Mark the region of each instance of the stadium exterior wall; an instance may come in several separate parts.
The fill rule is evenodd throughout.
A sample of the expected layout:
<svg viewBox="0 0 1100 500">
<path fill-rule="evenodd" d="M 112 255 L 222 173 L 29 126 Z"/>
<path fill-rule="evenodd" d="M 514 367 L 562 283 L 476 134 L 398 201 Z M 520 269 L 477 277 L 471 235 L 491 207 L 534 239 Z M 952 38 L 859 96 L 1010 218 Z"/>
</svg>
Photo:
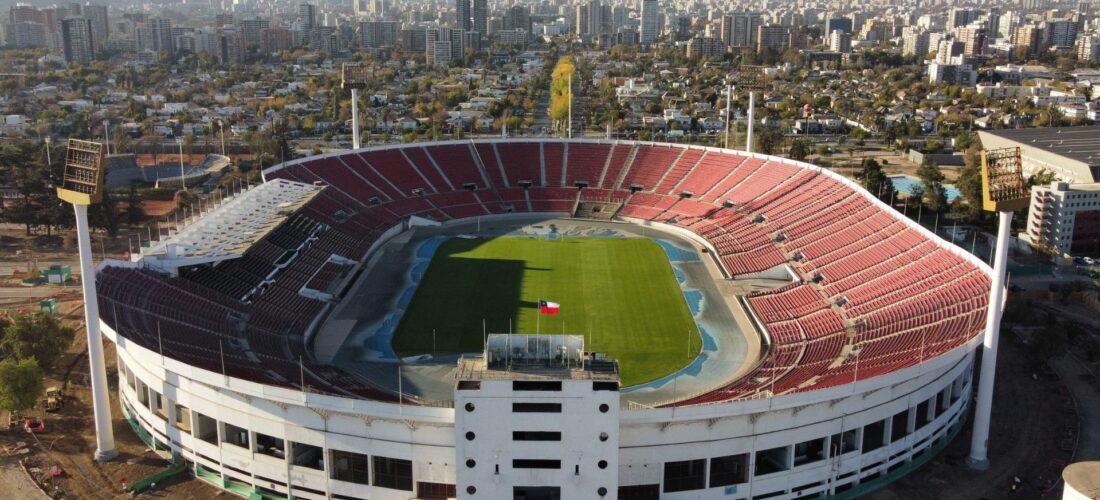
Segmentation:
<svg viewBox="0 0 1100 500">
<path fill-rule="evenodd" d="M 821 491 L 830 494 L 895 470 L 939 443 L 958 426 L 968 408 L 975 341 L 908 369 L 843 386 L 769 398 L 686 407 L 623 410 L 620 414 L 619 485 L 625 487 L 644 485 L 661 488 L 661 498 L 746 498 L 779 491 L 784 498 Z M 220 475 L 219 486 L 238 492 L 245 487 L 259 493 L 287 496 L 289 487 L 298 498 L 342 498 L 409 499 L 411 491 L 357 484 L 332 478 L 332 450 L 410 461 L 413 488 L 420 482 L 455 484 L 456 469 L 466 458 L 455 456 L 454 409 L 419 407 L 308 393 L 253 383 L 185 365 L 125 340 L 104 324 L 104 333 L 118 345 L 120 399 L 135 423 L 151 435 L 161 450 L 168 449 L 203 469 L 203 476 Z M 707 458 L 746 454 L 748 475 L 746 483 L 676 493 L 664 491 L 664 463 Z M 284 456 L 292 456 L 291 441 L 324 449 L 326 471 L 291 465 L 291 460 L 253 451 L 259 434 L 283 440 Z M 796 448 L 803 443 L 831 436 L 855 439 L 856 450 L 794 467 Z M 757 451 L 785 449 L 788 470 L 755 476 Z M 883 422 L 884 446 L 862 453 L 865 426 Z M 200 414 L 218 423 L 214 444 L 198 438 Z M 251 450 L 228 442 L 225 423 L 246 431 Z M 895 416 L 904 413 L 907 427 L 903 437 L 890 441 Z M 916 414 L 919 409 L 934 417 L 926 424 Z M 458 484 L 459 498 L 469 498 Z"/>
</svg>

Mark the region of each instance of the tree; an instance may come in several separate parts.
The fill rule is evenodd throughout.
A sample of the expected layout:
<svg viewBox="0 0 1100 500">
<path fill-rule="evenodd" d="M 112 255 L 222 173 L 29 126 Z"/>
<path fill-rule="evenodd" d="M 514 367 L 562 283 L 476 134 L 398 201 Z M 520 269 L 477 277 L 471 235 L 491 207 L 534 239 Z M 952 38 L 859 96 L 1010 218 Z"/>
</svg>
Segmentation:
<svg viewBox="0 0 1100 500">
<path fill-rule="evenodd" d="M 36 358 L 41 366 L 49 367 L 65 352 L 72 342 L 75 331 L 71 328 L 63 325 L 55 318 L 42 312 L 30 312 L 16 315 L 4 329 L 0 338 L 0 350 L 19 359 Z"/>
<path fill-rule="evenodd" d="M 799 138 L 792 141 L 788 154 L 789 158 L 799 161 L 803 161 L 810 155 L 813 150 L 813 146 L 810 140 L 805 138 Z"/>
<path fill-rule="evenodd" d="M 1036 186 L 1048 185 L 1058 180 L 1057 175 L 1053 172 L 1049 171 L 1045 169 L 1041 169 L 1040 171 L 1028 177 L 1027 182 L 1028 188 Z"/>
<path fill-rule="evenodd" d="M 0 408 L 16 413 L 33 408 L 44 394 L 43 372 L 37 361 L 33 358 L 22 359 L 8 358 L 0 362 Z"/>
<path fill-rule="evenodd" d="M 779 148 L 783 140 L 783 136 L 779 131 L 766 126 L 763 130 L 756 134 L 756 145 L 758 148 L 759 152 L 766 154 L 774 154 Z"/>
<path fill-rule="evenodd" d="M 964 155 L 964 166 L 959 172 L 959 176 L 955 183 L 960 192 L 965 203 L 964 215 L 971 220 L 980 217 L 982 205 L 982 186 L 979 148 L 975 145 L 967 149 Z"/>
<path fill-rule="evenodd" d="M 874 158 L 865 158 L 862 163 L 861 170 L 855 174 L 856 179 L 860 181 L 864 188 L 873 195 L 883 200 L 892 200 L 894 193 L 894 187 L 892 182 L 882 169 L 880 164 Z"/>
<path fill-rule="evenodd" d="M 916 172 L 921 181 L 921 199 L 924 205 L 932 211 L 939 212 L 943 210 L 947 207 L 946 190 L 942 184 L 945 179 L 944 175 L 937 165 L 931 159 L 926 156 L 921 165 Z"/>
</svg>

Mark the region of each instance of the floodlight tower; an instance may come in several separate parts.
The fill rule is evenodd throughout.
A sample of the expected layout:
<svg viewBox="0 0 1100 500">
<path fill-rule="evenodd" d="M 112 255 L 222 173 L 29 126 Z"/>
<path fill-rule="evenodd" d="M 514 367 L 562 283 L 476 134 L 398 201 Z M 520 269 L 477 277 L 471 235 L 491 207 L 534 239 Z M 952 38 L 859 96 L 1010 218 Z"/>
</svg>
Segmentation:
<svg viewBox="0 0 1100 500">
<path fill-rule="evenodd" d="M 747 121 L 746 152 L 753 152 L 753 136 L 755 100 L 754 101 L 755 92 L 765 89 L 765 75 L 762 67 L 758 66 L 753 66 L 743 65 L 739 67 L 737 80 L 739 88 L 748 92 L 749 98 Z"/>
<path fill-rule="evenodd" d="M 354 149 L 360 149 L 359 115 L 358 114 L 358 90 L 366 87 L 364 75 L 364 67 L 359 63 L 344 63 L 342 67 L 342 88 L 351 90 L 352 133 L 353 137 L 352 144 Z"/>
<path fill-rule="evenodd" d="M 67 148 L 64 171 L 61 184 L 57 189 L 57 195 L 62 200 L 70 203 L 74 206 L 78 242 L 84 303 L 96 439 L 95 460 L 106 461 L 117 456 L 114 440 L 108 394 L 108 389 L 96 291 L 87 213 L 89 205 L 100 202 L 103 198 L 105 167 L 105 150 L 101 143 L 70 139 Z"/>
<path fill-rule="evenodd" d="M 999 223 L 992 282 L 990 291 L 983 345 L 983 350 L 970 453 L 967 462 L 972 469 L 981 470 L 988 469 L 988 439 L 1000 325 L 1006 281 L 1007 251 L 1013 211 L 1027 207 L 1030 200 L 1021 168 L 1020 149 L 1016 147 L 982 151 L 982 190 L 984 210 L 998 213 Z"/>
</svg>

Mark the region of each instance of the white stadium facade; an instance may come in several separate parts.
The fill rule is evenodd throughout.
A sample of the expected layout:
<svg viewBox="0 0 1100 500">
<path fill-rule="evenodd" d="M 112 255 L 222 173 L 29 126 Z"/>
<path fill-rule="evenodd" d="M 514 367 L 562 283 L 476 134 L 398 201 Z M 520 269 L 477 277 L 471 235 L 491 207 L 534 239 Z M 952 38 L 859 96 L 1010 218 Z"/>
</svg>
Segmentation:
<svg viewBox="0 0 1100 500">
<path fill-rule="evenodd" d="M 382 146 L 294 160 L 265 170 L 263 184 L 225 198 L 149 243 L 129 261 L 104 261 L 96 272 L 103 332 L 117 347 L 120 398 L 126 418 L 148 445 L 186 460 L 197 476 L 242 496 L 307 499 L 514 498 L 528 499 L 849 498 L 875 490 L 925 463 L 956 435 L 969 414 L 976 348 L 981 345 L 991 271 L 985 264 L 892 210 L 850 180 L 811 164 L 725 149 L 643 142 L 541 139 L 501 139 Z M 653 404 L 640 404 L 620 382 L 616 362 L 583 350 L 583 338 L 542 336 L 528 366 L 503 369 L 494 347 L 509 341 L 490 335 L 487 350 L 458 358 L 438 381 L 451 389 L 450 398 L 416 398 L 402 374 L 373 378 L 332 364 L 334 316 L 348 294 L 376 264 L 387 245 L 423 228 L 538 217 L 563 219 L 592 214 L 610 223 L 641 226 L 691 242 L 720 281 L 761 280 L 777 283 L 730 300 L 753 324 L 742 336 L 759 348 L 728 372 L 733 378 Z"/>
</svg>

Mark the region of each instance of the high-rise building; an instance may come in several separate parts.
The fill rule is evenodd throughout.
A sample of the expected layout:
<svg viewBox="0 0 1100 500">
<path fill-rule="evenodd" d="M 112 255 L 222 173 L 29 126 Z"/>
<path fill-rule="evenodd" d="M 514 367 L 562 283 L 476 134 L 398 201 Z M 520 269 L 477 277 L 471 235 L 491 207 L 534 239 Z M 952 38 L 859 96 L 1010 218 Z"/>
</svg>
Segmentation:
<svg viewBox="0 0 1100 500">
<path fill-rule="evenodd" d="M 949 29 L 965 26 L 976 20 L 980 14 L 980 11 L 961 8 L 952 8 L 949 12 L 948 16 L 947 27 Z"/>
<path fill-rule="evenodd" d="M 958 40 L 964 44 L 963 55 L 970 56 L 980 55 L 985 52 L 986 36 L 986 26 L 979 23 L 975 23 L 957 29 Z"/>
<path fill-rule="evenodd" d="M 242 36 L 241 40 L 245 45 L 246 48 L 250 46 L 259 46 L 262 41 L 262 32 L 270 28 L 270 20 L 266 19 L 255 18 L 253 19 L 243 19 L 238 22 Z"/>
<path fill-rule="evenodd" d="M 473 10 L 472 29 L 478 33 L 482 37 L 488 36 L 488 17 L 489 11 L 487 3 L 487 0 L 473 0 Z"/>
<path fill-rule="evenodd" d="M 930 47 L 930 34 L 917 26 L 910 26 L 903 29 L 902 42 L 902 53 L 906 56 L 916 56 L 921 59 L 928 54 Z"/>
<path fill-rule="evenodd" d="M 8 47 L 15 48 L 42 48 L 47 46 L 47 30 L 45 25 L 41 23 L 26 21 L 15 23 L 6 25 L 5 38 L 5 43 Z"/>
<path fill-rule="evenodd" d="M 1059 49 L 1068 49 L 1072 48 L 1075 42 L 1077 33 L 1077 23 L 1071 20 L 1065 19 L 1047 21 L 1045 32 L 1047 36 L 1046 41 L 1048 46 Z"/>
<path fill-rule="evenodd" d="M 688 16 L 678 16 L 676 19 L 676 24 L 674 30 L 676 40 L 679 41 L 689 40 L 692 36 L 692 18 Z"/>
<path fill-rule="evenodd" d="M 447 65 L 454 60 L 462 60 L 465 50 L 464 43 L 466 34 L 462 30 L 443 27 L 428 29 L 425 34 L 425 52 L 427 65 Z"/>
<path fill-rule="evenodd" d="M 156 17 L 149 17 L 137 31 L 138 32 L 137 43 L 139 51 L 172 52 L 174 48 L 171 30 L 171 23 L 169 20 Z"/>
<path fill-rule="evenodd" d="M 1080 61 L 1093 61 L 1100 60 L 1100 35 L 1091 34 L 1083 36 L 1076 42 L 1075 51 L 1077 56 Z"/>
<path fill-rule="evenodd" d="M 396 21 L 364 21 L 359 23 L 360 29 L 360 46 L 366 48 L 377 48 L 397 45 L 400 23 Z"/>
<path fill-rule="evenodd" d="M 11 7 L 9 11 L 9 24 L 14 24 L 28 22 L 43 24 L 47 22 L 42 11 L 35 7 L 25 4 L 18 4 Z"/>
<path fill-rule="evenodd" d="M 829 34 L 829 45 L 830 51 L 834 52 L 847 53 L 851 51 L 851 34 L 838 30 L 836 30 Z"/>
<path fill-rule="evenodd" d="M 831 16 L 826 19 L 825 26 L 825 33 L 831 33 L 834 31 L 842 31 L 851 34 L 853 33 L 853 23 L 851 18 L 841 17 L 833 17 Z"/>
<path fill-rule="evenodd" d="M 1039 49 L 1040 35 L 1041 30 L 1038 26 L 1032 23 L 1028 23 L 1017 27 L 1014 32 L 1011 41 L 1012 45 L 1018 48 L 1025 47 L 1028 54 L 1033 54 L 1037 53 Z"/>
<path fill-rule="evenodd" d="M 531 31 L 531 20 L 529 7 L 518 5 L 509 8 L 505 13 L 503 21 L 503 30 L 524 30 L 529 34 Z"/>
<path fill-rule="evenodd" d="M 790 47 L 790 31 L 789 27 L 780 25 L 765 25 L 758 28 L 756 40 L 756 50 L 761 51 L 770 49 L 779 52 L 783 51 Z"/>
<path fill-rule="evenodd" d="M 90 20 L 83 17 L 69 17 L 62 20 L 61 28 L 65 60 L 72 66 L 85 65 L 94 60 L 94 42 Z"/>
<path fill-rule="evenodd" d="M 646 45 L 651 44 L 656 42 L 658 38 L 658 0 L 642 0 L 640 16 L 641 20 L 640 29 L 640 38 L 641 44 Z"/>
<path fill-rule="evenodd" d="M 472 29 L 471 14 L 471 0 L 456 0 L 456 28 L 462 31 L 468 31 Z"/>
<path fill-rule="evenodd" d="M 96 49 L 101 50 L 105 48 L 106 41 L 110 34 L 108 14 L 108 7 L 104 5 L 93 5 L 89 4 L 84 7 L 84 16 L 90 20 Z"/>
<path fill-rule="evenodd" d="M 311 4 L 304 3 L 299 5 L 298 12 L 298 16 L 301 23 L 301 29 L 307 32 L 312 30 L 316 27 L 317 11 L 316 6 Z"/>
<path fill-rule="evenodd" d="M 761 14 L 752 12 L 736 12 L 732 14 L 723 16 L 721 28 L 720 37 L 728 46 L 735 47 L 750 47 L 756 45 L 758 28 L 763 24 L 763 19 Z"/>
<path fill-rule="evenodd" d="M 726 51 L 726 45 L 721 39 L 714 37 L 694 37 L 688 41 L 686 55 L 690 59 L 694 60 L 703 57 L 715 57 L 722 56 Z"/>
</svg>

